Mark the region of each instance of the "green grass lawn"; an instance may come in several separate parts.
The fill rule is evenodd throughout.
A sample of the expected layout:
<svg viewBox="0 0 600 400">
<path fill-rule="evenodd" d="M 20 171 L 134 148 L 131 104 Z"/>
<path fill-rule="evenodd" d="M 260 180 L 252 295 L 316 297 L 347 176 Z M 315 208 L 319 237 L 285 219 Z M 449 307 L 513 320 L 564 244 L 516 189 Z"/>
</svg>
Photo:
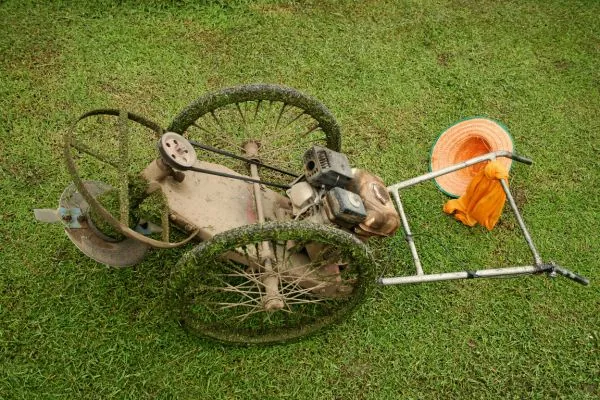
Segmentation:
<svg viewBox="0 0 600 400">
<path fill-rule="evenodd" d="M 64 398 L 327 399 L 472 398 L 553 398 L 594 399 L 600 397 L 600 177 L 600 3 L 593 1 L 376 1 L 156 1 L 109 2 L 0 2 L 0 325 L 0 399 Z M 178 252 L 157 251 L 133 269 L 110 269 L 88 259 L 71 244 L 59 226 L 35 223 L 32 208 L 53 207 L 70 180 L 61 157 L 60 140 L 69 123 L 86 110 L 103 107 L 126 108 L 166 126 L 181 109 L 206 91 L 251 82 L 281 83 L 315 96 L 330 108 L 342 127 L 343 150 L 354 165 L 374 171 L 390 184 L 427 171 L 429 149 L 440 132 L 463 117 L 483 115 L 503 122 L 513 135 L 518 152 L 534 159 L 534 166 L 514 165 L 510 183 L 542 256 L 589 277 L 592 283 L 586 288 L 561 278 L 531 277 L 516 279 L 467 281 L 381 288 L 346 322 L 319 336 L 295 343 L 270 347 L 228 348 L 192 337 L 165 316 L 164 287 Z M 529 256 L 514 219 L 507 211 L 496 229 L 467 228 L 440 212 L 446 197 L 430 183 L 406 191 L 403 198 L 428 272 L 529 263 Z M 412 273 L 410 254 L 399 234 L 377 246 L 380 262 L 390 275 Z"/>
</svg>

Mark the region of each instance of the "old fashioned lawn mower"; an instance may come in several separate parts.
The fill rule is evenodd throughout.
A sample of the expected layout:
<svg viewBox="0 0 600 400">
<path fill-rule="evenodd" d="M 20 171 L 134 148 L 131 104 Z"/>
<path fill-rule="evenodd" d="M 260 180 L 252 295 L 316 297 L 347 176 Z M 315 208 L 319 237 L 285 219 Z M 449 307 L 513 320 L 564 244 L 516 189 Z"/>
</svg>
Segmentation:
<svg viewBox="0 0 600 400">
<path fill-rule="evenodd" d="M 504 178 L 499 181 L 533 257 L 531 265 L 430 274 L 424 272 L 400 195 L 400 190 L 498 159 L 532 164 L 530 160 L 504 148 L 489 146 L 449 165 L 433 165 L 430 173 L 390 185 L 366 170 L 353 168 L 347 156 L 341 153 L 340 129 L 330 111 L 318 101 L 291 88 L 267 84 L 253 84 L 229 88 L 204 95 L 180 112 L 166 129 L 139 115 L 114 109 L 95 110 L 80 116 L 64 136 L 64 159 L 73 181 L 59 199 L 58 209 L 35 209 L 36 219 L 46 222 L 60 221 L 69 239 L 86 255 L 100 263 L 115 267 L 127 267 L 139 263 L 150 249 L 170 249 L 188 245 L 187 251 L 173 268 L 167 283 L 169 303 L 177 320 L 190 331 L 210 339 L 233 344 L 273 343 L 301 338 L 345 318 L 364 300 L 373 285 L 397 285 L 449 280 L 535 274 L 559 274 L 586 285 L 588 281 L 562 267 L 544 262 L 536 249 Z M 401 227 L 416 268 L 414 276 L 378 277 L 368 243 L 374 239 L 392 235 Z"/>
</svg>

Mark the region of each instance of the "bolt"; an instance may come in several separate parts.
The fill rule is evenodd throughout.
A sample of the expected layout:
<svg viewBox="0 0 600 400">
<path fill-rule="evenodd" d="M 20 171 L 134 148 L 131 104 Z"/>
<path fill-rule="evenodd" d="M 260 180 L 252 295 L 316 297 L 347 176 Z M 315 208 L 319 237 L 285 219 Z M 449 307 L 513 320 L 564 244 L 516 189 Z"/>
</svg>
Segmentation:
<svg viewBox="0 0 600 400">
<path fill-rule="evenodd" d="M 183 172 L 179 171 L 173 171 L 172 176 L 174 179 L 176 181 L 180 183 L 185 179 L 185 175 Z"/>
</svg>

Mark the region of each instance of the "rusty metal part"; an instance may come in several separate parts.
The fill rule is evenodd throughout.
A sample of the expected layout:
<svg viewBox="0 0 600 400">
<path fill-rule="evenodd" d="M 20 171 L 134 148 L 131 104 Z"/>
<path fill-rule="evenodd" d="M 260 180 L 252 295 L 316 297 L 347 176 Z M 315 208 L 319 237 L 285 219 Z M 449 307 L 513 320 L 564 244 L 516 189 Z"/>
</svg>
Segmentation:
<svg viewBox="0 0 600 400">
<path fill-rule="evenodd" d="M 283 264 L 280 268 L 280 272 L 286 283 L 293 282 L 315 296 L 328 298 L 345 297 L 349 296 L 352 292 L 353 288 L 350 282 L 342 280 L 341 270 L 345 267 L 342 255 L 336 247 L 317 242 L 310 242 L 305 245 L 306 254 L 298 253 L 293 253 L 288 256 L 288 262 Z M 294 241 L 288 241 L 285 245 L 285 250 L 281 244 L 277 246 L 279 254 L 278 258 L 282 260 L 284 253 L 297 245 Z"/>
<path fill-rule="evenodd" d="M 388 193 L 385 185 L 380 178 L 363 170 L 355 169 L 353 178 L 348 189 L 355 193 L 359 194 L 363 201 L 367 214 L 365 221 L 359 224 L 357 233 L 364 235 L 390 236 L 395 233 L 400 224 L 400 218 Z"/>
<path fill-rule="evenodd" d="M 137 264 L 142 260 L 147 252 L 151 247 L 131 238 L 127 238 L 121 241 L 116 241 L 103 234 L 91 224 L 90 220 L 86 218 L 79 218 L 80 228 L 73 228 L 65 227 L 65 233 L 78 249 L 91 258 L 98 262 L 114 267 L 125 267 Z M 86 215 L 89 210 L 89 205 L 74 184 L 70 184 L 63 192 L 59 201 L 59 207 L 71 209 L 77 208 L 81 210 L 82 215 Z M 96 197 L 113 189 L 110 185 L 105 184 L 101 182 L 87 181 L 82 183 L 92 196 Z"/>
<path fill-rule="evenodd" d="M 151 193 L 158 189 L 160 189 L 160 185 L 157 185 L 157 183 L 162 181 L 169 176 L 173 176 L 173 169 L 164 163 L 164 161 L 159 157 L 146 167 L 142 172 L 142 176 L 149 182 L 148 186 L 147 193 Z"/>
<path fill-rule="evenodd" d="M 76 165 L 71 152 L 72 147 L 89 154 L 100 161 L 117 168 L 126 176 L 126 169 L 121 170 L 123 164 L 128 165 L 127 154 L 129 153 L 121 149 L 120 153 L 121 159 L 116 163 L 97 153 L 90 151 L 86 151 L 87 146 L 83 145 L 74 138 L 74 132 L 77 124 L 88 117 L 100 115 L 109 115 L 119 117 L 119 122 L 120 126 L 125 125 L 129 121 L 134 121 L 153 131 L 157 139 L 162 135 L 163 129 L 157 124 L 142 117 L 135 114 L 112 109 L 101 109 L 91 111 L 82 115 L 75 121 L 67 132 L 64 137 L 63 151 L 68 171 L 72 177 L 73 181 L 79 192 L 94 211 L 105 221 L 115 229 L 127 237 L 141 242 L 147 245 L 158 248 L 175 248 L 186 244 L 196 236 L 197 230 L 182 241 L 174 243 L 165 241 L 161 241 L 149 238 L 137 232 L 130 228 L 124 223 L 116 218 L 102 206 L 98 200 L 88 191 L 78 173 Z M 120 142 L 125 146 L 126 127 L 120 127 Z M 124 215 L 123 209 L 120 216 L 122 220 Z M 123 177 L 124 181 L 128 177 Z M 121 195 L 123 188 L 120 192 Z"/>
<path fill-rule="evenodd" d="M 264 277 L 261 279 L 265 289 L 265 295 L 263 299 L 264 310 L 271 311 L 281 310 L 284 306 L 283 298 L 279 290 L 279 279 L 273 267 L 274 256 L 271 244 L 267 241 L 260 242 L 260 261 L 264 270 Z M 262 224 L 265 222 L 265 218 L 263 202 L 263 198 L 260 185 L 255 182 L 252 184 L 253 190 L 258 222 Z M 248 141 L 244 146 L 244 150 L 248 158 L 253 159 L 258 159 L 259 143 L 252 141 Z M 259 179 L 258 168 L 256 164 L 250 164 L 251 177 L 255 179 Z"/>
<path fill-rule="evenodd" d="M 182 183 L 178 183 L 170 176 L 165 176 L 161 169 L 155 164 L 151 164 L 141 173 L 151 182 L 150 186 L 162 191 L 168 204 L 171 222 L 188 232 L 198 229 L 198 237 L 203 240 L 207 240 L 220 233 L 242 226 L 256 223 L 258 220 L 253 193 L 253 186 L 247 182 L 209 174 L 199 174 L 192 171 L 181 172 L 186 176 Z M 281 220 L 290 214 L 280 212 L 286 210 L 291 214 L 291 205 L 288 199 L 282 195 L 267 188 L 262 188 L 262 192 L 264 216 L 266 220 Z M 242 176 L 223 166 L 202 161 L 197 161 L 195 165 L 204 169 Z"/>
<path fill-rule="evenodd" d="M 194 165 L 197 159 L 197 156 L 194 148 L 190 142 L 182 136 L 173 132 L 167 132 L 161 136 L 158 144 L 158 148 L 162 158 L 166 164 L 176 169 L 186 169 Z"/>
</svg>

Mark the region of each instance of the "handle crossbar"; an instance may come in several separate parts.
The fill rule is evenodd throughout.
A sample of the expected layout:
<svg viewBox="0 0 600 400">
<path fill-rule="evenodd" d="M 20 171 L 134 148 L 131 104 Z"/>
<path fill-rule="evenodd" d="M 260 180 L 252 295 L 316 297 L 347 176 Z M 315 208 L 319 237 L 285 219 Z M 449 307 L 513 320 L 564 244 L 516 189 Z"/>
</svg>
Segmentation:
<svg viewBox="0 0 600 400">
<path fill-rule="evenodd" d="M 491 152 L 447 167 L 436 171 L 433 171 L 429 173 L 388 186 L 388 191 L 399 190 L 433 179 L 482 162 L 489 161 L 499 158 L 510 158 L 516 161 L 531 165 L 533 161 L 525 157 L 520 156 L 508 151 L 503 150 L 501 151 Z"/>
</svg>

